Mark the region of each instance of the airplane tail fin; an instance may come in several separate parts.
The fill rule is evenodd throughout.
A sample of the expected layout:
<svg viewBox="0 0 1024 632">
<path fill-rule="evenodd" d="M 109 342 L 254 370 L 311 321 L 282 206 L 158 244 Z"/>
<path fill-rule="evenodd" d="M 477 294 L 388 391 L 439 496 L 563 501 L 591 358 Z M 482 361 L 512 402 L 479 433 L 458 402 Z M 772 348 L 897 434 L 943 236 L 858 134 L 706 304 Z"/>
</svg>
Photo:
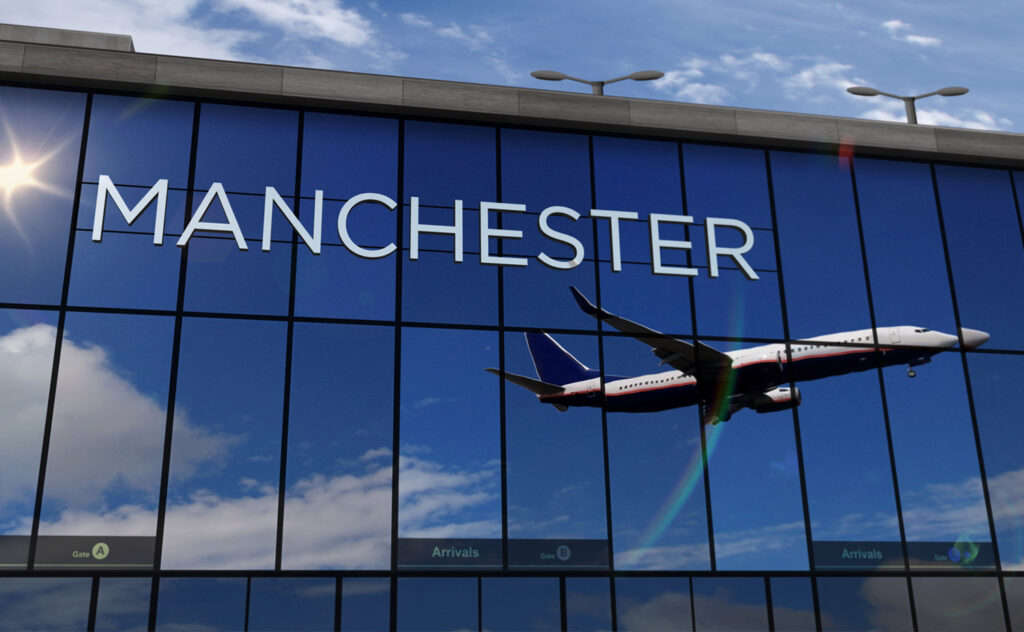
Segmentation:
<svg viewBox="0 0 1024 632">
<path fill-rule="evenodd" d="M 541 332 L 527 332 L 525 336 L 536 371 L 541 381 L 551 384 L 562 385 L 594 378 L 599 376 L 599 371 L 591 369 L 581 363 L 561 346 L 548 334 Z"/>
</svg>

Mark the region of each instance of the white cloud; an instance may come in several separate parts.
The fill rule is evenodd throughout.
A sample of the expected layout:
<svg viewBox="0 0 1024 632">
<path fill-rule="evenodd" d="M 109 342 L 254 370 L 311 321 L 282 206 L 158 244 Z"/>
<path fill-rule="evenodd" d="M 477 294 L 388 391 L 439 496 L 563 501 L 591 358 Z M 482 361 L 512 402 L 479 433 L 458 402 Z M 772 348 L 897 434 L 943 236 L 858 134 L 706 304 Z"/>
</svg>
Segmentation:
<svg viewBox="0 0 1024 632">
<path fill-rule="evenodd" d="M 729 93 L 725 86 L 692 80 L 697 77 L 703 76 L 703 72 L 697 66 L 685 69 L 668 71 L 663 78 L 653 84 L 655 88 L 660 91 L 669 93 L 677 99 L 696 103 L 711 104 L 723 104 Z"/>
<path fill-rule="evenodd" d="M 100 347 L 78 343 L 69 329 L 62 344 L 60 372 L 53 419 L 45 492 L 47 501 L 72 507 L 101 504 L 115 491 L 143 491 L 155 498 L 161 468 L 166 420 L 166 405 L 139 391 L 110 361 L 106 352 Z M 0 417 L 0 479 L 0 507 L 34 497 L 56 331 L 51 325 L 40 324 L 11 331 L 0 337 L 0 401 L 4 402 L 5 414 Z M 199 466 L 215 461 L 236 439 L 226 435 L 210 433 L 190 423 L 186 411 L 178 411 L 175 418 L 175 445 L 173 470 L 180 479 L 191 476 Z"/>
<path fill-rule="evenodd" d="M 810 90 L 817 88 L 831 88 L 843 90 L 857 83 L 848 77 L 848 73 L 854 68 L 850 65 L 832 61 L 820 61 L 790 76 L 784 80 L 784 85 L 791 88 Z"/>
<path fill-rule="evenodd" d="M 667 72 L 664 78 L 653 84 L 656 89 L 671 94 L 678 99 L 700 103 L 715 104 L 722 104 L 732 95 L 725 84 L 741 82 L 746 90 L 753 90 L 766 75 L 772 75 L 784 71 L 790 67 L 790 63 L 773 53 L 761 51 L 755 51 L 741 54 L 726 53 L 713 60 L 694 57 L 687 59 L 676 69 Z M 712 75 L 714 80 L 705 79 L 708 75 Z"/>
<path fill-rule="evenodd" d="M 976 109 L 964 109 L 955 115 L 942 110 L 920 106 L 928 101 L 918 101 L 917 115 L 919 124 L 949 127 L 956 127 L 981 130 L 1003 131 L 1012 129 L 1013 124 L 1011 120 L 1001 117 L 997 117 L 985 111 Z M 876 120 L 899 122 L 906 122 L 905 108 L 900 101 L 886 99 L 875 107 L 863 113 L 861 117 Z M 942 97 L 932 97 L 938 99 Z"/>
<path fill-rule="evenodd" d="M 318 37 L 329 39 L 346 46 L 362 46 L 368 43 L 373 33 L 372 24 L 355 10 L 342 8 L 336 0 L 214 0 L 215 10 L 241 10 L 264 24 L 281 29 L 288 35 L 305 38 Z"/>
<path fill-rule="evenodd" d="M 933 47 L 938 46 L 942 43 L 940 39 L 935 37 L 917 35 L 909 33 L 912 25 L 897 19 L 882 22 L 881 27 L 890 33 L 889 34 L 893 40 L 900 41 L 924 47 Z"/>
<path fill-rule="evenodd" d="M 404 13 L 399 15 L 402 22 L 408 25 L 413 26 L 429 28 L 433 26 L 432 22 L 420 14 L 410 13 Z"/>
</svg>

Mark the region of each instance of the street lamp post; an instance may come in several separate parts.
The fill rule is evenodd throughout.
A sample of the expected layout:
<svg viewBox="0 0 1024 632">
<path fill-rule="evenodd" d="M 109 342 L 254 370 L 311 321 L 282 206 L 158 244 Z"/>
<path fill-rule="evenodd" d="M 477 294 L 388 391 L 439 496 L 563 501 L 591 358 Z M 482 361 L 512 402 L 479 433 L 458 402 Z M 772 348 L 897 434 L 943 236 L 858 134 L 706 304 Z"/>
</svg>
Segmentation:
<svg viewBox="0 0 1024 632">
<path fill-rule="evenodd" d="M 916 100 L 935 95 L 947 97 L 962 95 L 968 92 L 968 88 L 956 86 L 945 87 L 940 89 L 919 95 L 913 96 L 902 96 L 881 91 L 874 88 L 863 86 L 852 86 L 847 88 L 847 92 L 860 96 L 873 97 L 879 95 L 885 96 L 901 100 L 904 102 L 907 119 L 909 124 L 917 124 Z"/>
<path fill-rule="evenodd" d="M 538 70 L 531 72 L 531 76 L 538 79 L 552 81 L 571 80 L 591 86 L 593 95 L 604 95 L 604 85 L 625 80 L 646 81 L 658 79 L 664 76 L 664 72 L 651 70 L 645 71 L 637 71 L 625 76 L 603 81 L 591 81 L 573 77 L 557 71 L 545 70 Z"/>
</svg>

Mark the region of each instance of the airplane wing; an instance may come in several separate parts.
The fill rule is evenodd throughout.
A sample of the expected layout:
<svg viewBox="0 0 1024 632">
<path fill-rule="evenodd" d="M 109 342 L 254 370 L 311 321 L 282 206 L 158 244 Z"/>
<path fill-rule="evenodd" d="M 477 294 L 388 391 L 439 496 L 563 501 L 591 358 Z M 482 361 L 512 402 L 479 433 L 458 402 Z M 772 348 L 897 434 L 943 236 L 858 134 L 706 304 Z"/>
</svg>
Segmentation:
<svg viewBox="0 0 1024 632">
<path fill-rule="evenodd" d="M 538 395 L 550 395 L 559 394 L 565 391 L 563 386 L 552 384 L 524 376 L 499 370 L 494 368 L 487 368 L 486 371 L 499 376 L 508 381 L 524 388 Z"/>
<path fill-rule="evenodd" d="M 658 364 L 667 364 L 676 369 L 696 376 L 698 380 L 712 380 L 724 369 L 732 368 L 732 357 L 700 342 L 695 345 L 672 337 L 629 320 L 614 315 L 597 307 L 574 287 L 569 287 L 582 311 L 622 332 L 630 335 L 651 347 L 654 354 L 662 361 Z"/>
</svg>

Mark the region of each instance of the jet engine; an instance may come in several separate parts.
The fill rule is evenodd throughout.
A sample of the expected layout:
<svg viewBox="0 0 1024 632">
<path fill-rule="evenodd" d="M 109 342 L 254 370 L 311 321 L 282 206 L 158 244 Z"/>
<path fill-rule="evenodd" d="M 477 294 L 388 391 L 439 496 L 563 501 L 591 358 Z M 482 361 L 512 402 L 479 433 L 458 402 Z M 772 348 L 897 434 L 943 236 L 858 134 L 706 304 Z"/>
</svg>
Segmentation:
<svg viewBox="0 0 1024 632">
<path fill-rule="evenodd" d="M 801 404 L 801 395 L 799 389 L 795 387 L 778 387 L 764 393 L 754 396 L 748 407 L 758 413 L 765 413 L 778 411 L 795 408 Z"/>
</svg>

